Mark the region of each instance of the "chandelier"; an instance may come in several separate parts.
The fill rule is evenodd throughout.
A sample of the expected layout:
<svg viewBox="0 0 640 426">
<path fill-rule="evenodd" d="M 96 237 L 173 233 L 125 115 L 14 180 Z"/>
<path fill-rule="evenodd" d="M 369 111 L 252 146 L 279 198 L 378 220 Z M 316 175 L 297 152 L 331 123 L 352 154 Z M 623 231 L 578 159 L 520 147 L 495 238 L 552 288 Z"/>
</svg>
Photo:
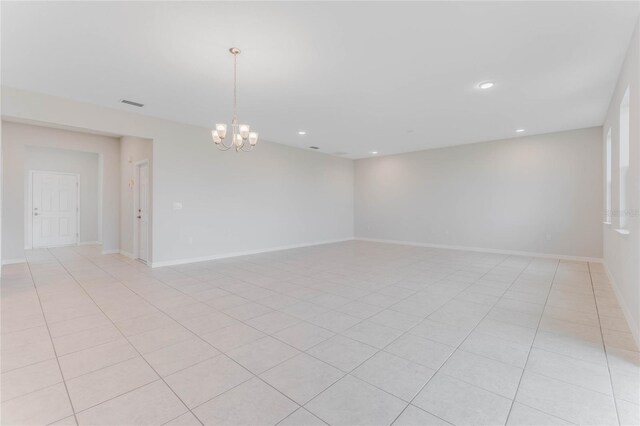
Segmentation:
<svg viewBox="0 0 640 426">
<path fill-rule="evenodd" d="M 236 75 L 237 63 L 237 57 L 241 52 L 239 48 L 233 47 L 228 50 L 234 56 L 234 71 L 233 94 L 233 115 L 231 123 L 231 138 L 228 145 L 224 142 L 227 135 L 227 124 L 216 124 L 215 129 L 211 131 L 213 141 L 220 150 L 226 151 L 234 147 L 237 152 L 241 150 L 247 152 L 252 150 L 258 142 L 258 133 L 250 131 L 250 126 L 246 124 L 239 124 L 237 116 L 237 106 L 236 85 L 237 79 Z"/>
</svg>

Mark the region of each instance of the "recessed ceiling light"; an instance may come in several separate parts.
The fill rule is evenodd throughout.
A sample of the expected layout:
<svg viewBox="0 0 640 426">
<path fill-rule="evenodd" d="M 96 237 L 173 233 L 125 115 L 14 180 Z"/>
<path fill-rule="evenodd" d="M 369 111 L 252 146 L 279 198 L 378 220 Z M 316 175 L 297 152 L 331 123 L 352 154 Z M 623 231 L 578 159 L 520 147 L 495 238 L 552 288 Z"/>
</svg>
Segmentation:
<svg viewBox="0 0 640 426">
<path fill-rule="evenodd" d="M 525 131 L 526 130 L 521 128 L 519 129 L 514 130 L 518 133 L 521 133 Z"/>
<path fill-rule="evenodd" d="M 301 135 L 306 135 L 306 131 L 299 131 L 298 134 Z"/>
<path fill-rule="evenodd" d="M 312 149 L 317 150 L 320 148 L 316 146 L 310 146 L 309 148 Z"/>
<path fill-rule="evenodd" d="M 495 83 L 488 81 L 484 82 L 482 82 L 478 84 L 478 88 L 483 89 L 483 90 L 488 89 L 493 87 Z"/>
<path fill-rule="evenodd" d="M 374 155 L 379 153 L 377 152 L 379 151 L 372 151 L 371 154 L 375 154 Z"/>
</svg>

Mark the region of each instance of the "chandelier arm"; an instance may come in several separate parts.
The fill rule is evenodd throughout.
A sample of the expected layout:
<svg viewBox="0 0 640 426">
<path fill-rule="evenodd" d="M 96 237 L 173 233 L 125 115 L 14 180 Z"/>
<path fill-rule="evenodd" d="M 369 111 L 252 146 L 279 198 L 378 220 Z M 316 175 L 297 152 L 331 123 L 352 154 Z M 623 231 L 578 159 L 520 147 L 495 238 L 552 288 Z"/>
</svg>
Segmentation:
<svg viewBox="0 0 640 426">
<path fill-rule="evenodd" d="M 230 146 L 229 144 L 228 147 L 224 142 L 224 140 L 221 140 L 219 144 L 216 144 L 217 148 L 223 151 L 227 151 L 228 150 L 234 146 L 233 141 Z M 220 147 L 222 146 L 223 148 Z"/>
<path fill-rule="evenodd" d="M 242 151 L 247 152 L 249 152 L 253 150 L 255 146 L 256 145 L 249 145 L 249 149 L 245 149 L 243 148 L 247 145 L 245 144 L 244 143 L 241 147 Z"/>
</svg>

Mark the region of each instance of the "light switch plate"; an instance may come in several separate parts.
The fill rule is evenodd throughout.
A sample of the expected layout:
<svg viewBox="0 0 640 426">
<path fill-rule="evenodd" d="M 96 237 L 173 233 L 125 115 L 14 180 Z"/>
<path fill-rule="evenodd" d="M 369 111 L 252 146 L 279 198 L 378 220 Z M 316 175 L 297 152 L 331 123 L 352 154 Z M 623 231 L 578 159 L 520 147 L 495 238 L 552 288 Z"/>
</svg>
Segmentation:
<svg viewBox="0 0 640 426">
<path fill-rule="evenodd" d="M 174 202 L 173 205 L 173 210 L 182 210 L 183 206 L 182 203 L 178 202 Z"/>
</svg>

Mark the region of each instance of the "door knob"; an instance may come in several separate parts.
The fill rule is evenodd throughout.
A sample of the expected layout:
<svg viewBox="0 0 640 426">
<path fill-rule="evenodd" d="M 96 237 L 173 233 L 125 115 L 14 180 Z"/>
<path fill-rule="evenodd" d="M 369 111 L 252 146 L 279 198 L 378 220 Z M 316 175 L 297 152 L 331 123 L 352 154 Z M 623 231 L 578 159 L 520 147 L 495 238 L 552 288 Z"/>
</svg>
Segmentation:
<svg viewBox="0 0 640 426">
<path fill-rule="evenodd" d="M 142 219 L 141 218 L 140 214 L 139 216 L 137 216 L 138 219 Z"/>
<path fill-rule="evenodd" d="M 35 211 L 34 216 L 38 216 L 38 213 L 36 212 Z"/>
</svg>

